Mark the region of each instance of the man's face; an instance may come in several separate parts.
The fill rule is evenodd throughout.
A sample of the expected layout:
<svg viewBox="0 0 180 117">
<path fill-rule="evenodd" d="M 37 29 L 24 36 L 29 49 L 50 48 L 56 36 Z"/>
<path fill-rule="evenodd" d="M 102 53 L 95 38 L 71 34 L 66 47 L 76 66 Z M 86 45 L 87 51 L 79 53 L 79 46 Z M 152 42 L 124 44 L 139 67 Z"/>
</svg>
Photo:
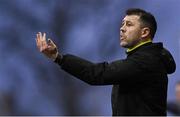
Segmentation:
<svg viewBox="0 0 180 117">
<path fill-rule="evenodd" d="M 140 42 L 141 34 L 141 28 L 140 19 L 139 19 L 140 17 L 136 15 L 129 15 L 125 16 L 125 17 L 122 22 L 122 25 L 120 29 L 120 45 L 123 47 L 127 48 L 131 48 L 135 46 Z"/>
</svg>

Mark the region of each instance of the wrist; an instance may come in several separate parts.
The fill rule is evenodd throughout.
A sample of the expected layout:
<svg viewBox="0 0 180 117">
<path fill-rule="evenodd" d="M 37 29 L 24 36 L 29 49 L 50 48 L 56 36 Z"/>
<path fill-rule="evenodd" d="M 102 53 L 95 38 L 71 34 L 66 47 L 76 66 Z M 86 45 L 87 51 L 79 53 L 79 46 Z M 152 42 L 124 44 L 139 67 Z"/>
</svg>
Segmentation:
<svg viewBox="0 0 180 117">
<path fill-rule="evenodd" d="M 59 54 L 58 52 L 54 55 L 53 55 L 51 59 L 54 61 L 56 60 Z"/>
<path fill-rule="evenodd" d="M 60 65 L 61 65 L 63 57 L 63 55 L 59 53 L 54 61 L 54 62 L 59 64 Z"/>
</svg>

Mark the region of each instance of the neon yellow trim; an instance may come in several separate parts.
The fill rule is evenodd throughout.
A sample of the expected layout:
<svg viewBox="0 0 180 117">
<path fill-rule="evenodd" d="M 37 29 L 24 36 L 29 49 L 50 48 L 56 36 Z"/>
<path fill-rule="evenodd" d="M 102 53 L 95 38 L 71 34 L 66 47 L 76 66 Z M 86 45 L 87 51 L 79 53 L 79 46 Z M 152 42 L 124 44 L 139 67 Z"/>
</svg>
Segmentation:
<svg viewBox="0 0 180 117">
<path fill-rule="evenodd" d="M 130 49 L 129 47 L 127 50 L 127 52 L 130 52 L 143 45 L 147 43 L 152 42 L 151 38 L 150 40 L 149 38 L 148 40 L 140 43 L 134 47 Z"/>
</svg>

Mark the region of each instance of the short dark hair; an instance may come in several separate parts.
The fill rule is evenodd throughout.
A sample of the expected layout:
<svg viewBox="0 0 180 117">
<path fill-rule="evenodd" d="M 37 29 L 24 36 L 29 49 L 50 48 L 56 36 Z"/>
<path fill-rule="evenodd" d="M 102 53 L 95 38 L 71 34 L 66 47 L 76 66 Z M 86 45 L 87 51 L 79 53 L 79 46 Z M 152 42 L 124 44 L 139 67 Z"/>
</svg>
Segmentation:
<svg viewBox="0 0 180 117">
<path fill-rule="evenodd" d="M 153 39 L 157 29 L 157 23 L 154 16 L 150 13 L 145 11 L 146 10 L 144 10 L 137 8 L 130 8 L 132 9 L 128 9 L 126 12 L 126 15 L 136 15 L 140 16 L 140 20 L 142 21 L 143 25 L 144 26 L 148 27 L 150 30 L 150 35 L 152 39 Z"/>
</svg>

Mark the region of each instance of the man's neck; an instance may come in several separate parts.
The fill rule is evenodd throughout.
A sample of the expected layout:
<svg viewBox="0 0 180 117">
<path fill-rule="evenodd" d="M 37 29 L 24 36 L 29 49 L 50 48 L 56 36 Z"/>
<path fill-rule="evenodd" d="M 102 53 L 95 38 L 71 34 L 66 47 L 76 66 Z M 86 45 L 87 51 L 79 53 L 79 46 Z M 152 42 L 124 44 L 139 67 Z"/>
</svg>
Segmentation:
<svg viewBox="0 0 180 117">
<path fill-rule="evenodd" d="M 147 43 L 149 43 L 153 41 L 150 39 L 146 39 L 148 40 L 142 41 L 133 47 L 131 48 L 129 48 L 125 51 L 130 52 L 143 45 Z"/>
</svg>

